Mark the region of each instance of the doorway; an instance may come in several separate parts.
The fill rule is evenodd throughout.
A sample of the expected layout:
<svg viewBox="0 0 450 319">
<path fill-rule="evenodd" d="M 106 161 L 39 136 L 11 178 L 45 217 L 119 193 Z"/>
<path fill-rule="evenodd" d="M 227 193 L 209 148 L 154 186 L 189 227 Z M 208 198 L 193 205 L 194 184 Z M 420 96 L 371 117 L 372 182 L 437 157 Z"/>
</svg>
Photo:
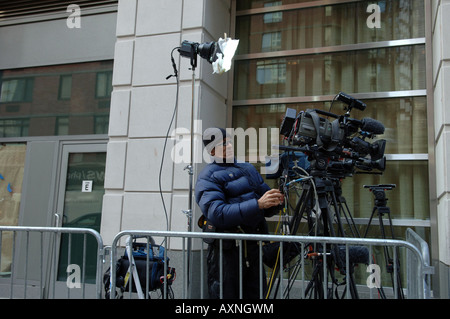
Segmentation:
<svg viewBox="0 0 450 319">
<path fill-rule="evenodd" d="M 105 174 L 106 152 L 106 144 L 63 145 L 62 150 L 60 175 L 57 196 L 57 226 L 61 227 L 82 228 L 89 228 L 100 232 L 100 228 Z M 81 234 L 63 234 L 60 241 L 57 278 L 60 281 L 66 281 L 68 275 L 67 270 L 69 265 L 77 265 L 83 273 L 85 283 L 95 283 L 97 264 L 97 255 L 98 249 L 96 241 L 92 236 L 85 236 Z"/>
</svg>

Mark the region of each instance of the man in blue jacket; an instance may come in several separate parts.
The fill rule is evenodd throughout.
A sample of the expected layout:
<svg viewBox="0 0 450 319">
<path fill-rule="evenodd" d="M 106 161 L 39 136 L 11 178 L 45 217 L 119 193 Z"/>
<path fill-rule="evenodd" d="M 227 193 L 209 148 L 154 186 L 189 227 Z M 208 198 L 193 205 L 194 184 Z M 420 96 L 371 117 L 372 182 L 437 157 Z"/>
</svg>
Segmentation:
<svg viewBox="0 0 450 319">
<path fill-rule="evenodd" d="M 268 232 L 267 224 L 265 218 L 278 213 L 284 200 L 283 196 L 279 190 L 272 189 L 263 181 L 262 177 L 252 164 L 236 162 L 234 154 L 231 136 L 222 128 L 208 128 L 203 135 L 203 142 L 207 151 L 212 157 L 213 161 L 204 168 L 199 174 L 195 188 L 195 198 L 202 211 L 208 231 L 232 233 L 264 234 Z M 260 289 L 259 284 L 260 267 L 259 260 L 259 248 L 257 242 L 251 241 L 243 241 L 243 298 L 259 298 Z M 239 298 L 239 248 L 234 240 L 223 240 L 223 298 Z M 219 240 L 209 243 L 207 258 L 208 272 L 208 289 L 210 298 L 220 298 Z M 263 277 L 263 293 L 266 287 L 266 281 Z"/>
</svg>

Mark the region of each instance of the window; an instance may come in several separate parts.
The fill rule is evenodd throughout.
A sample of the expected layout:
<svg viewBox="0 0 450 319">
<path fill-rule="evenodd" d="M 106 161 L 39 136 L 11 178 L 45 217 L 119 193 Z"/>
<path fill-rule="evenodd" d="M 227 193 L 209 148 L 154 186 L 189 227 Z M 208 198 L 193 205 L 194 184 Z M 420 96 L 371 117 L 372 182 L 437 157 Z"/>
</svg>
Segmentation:
<svg viewBox="0 0 450 319">
<path fill-rule="evenodd" d="M 101 72 L 97 74 L 96 89 L 96 98 L 106 98 L 111 97 L 112 87 L 112 71 L 107 71 L 109 72 Z"/>
<path fill-rule="evenodd" d="M 108 121 L 102 121 L 101 129 L 95 128 L 95 117 L 109 117 L 109 109 L 112 87 L 112 61 L 93 62 L 4 70 L 0 74 L 1 93 L 0 98 L 0 137 L 9 137 L 72 135 L 103 134 L 107 131 Z"/>
<path fill-rule="evenodd" d="M 29 119 L 9 119 L 4 120 L 0 120 L 0 137 L 7 137 L 26 136 L 28 132 L 29 123 Z"/>
<path fill-rule="evenodd" d="M 237 11 L 236 24 L 236 38 L 241 39 L 236 54 L 245 54 L 262 52 L 263 35 L 269 32 L 281 32 L 281 47 L 274 50 L 297 50 L 344 45 L 363 44 L 374 42 L 392 41 L 423 38 L 425 34 L 425 17 L 423 13 L 424 7 L 423 0 L 390 1 L 379 1 L 386 4 L 381 9 L 382 28 L 377 29 L 367 28 L 367 19 L 369 15 L 366 11 L 369 4 L 374 1 L 351 1 L 333 4 L 334 1 L 329 1 L 329 5 L 316 5 L 311 0 L 311 6 L 306 8 L 303 2 L 308 1 L 285 0 L 276 5 L 282 9 L 286 4 L 290 4 L 289 8 L 282 10 L 276 9 L 269 13 L 260 13 L 262 1 L 245 1 L 238 0 L 236 6 L 246 8 L 258 8 L 253 14 L 251 10 Z M 266 23 L 266 21 L 275 21 L 274 16 L 282 14 L 282 19 L 276 23 Z M 263 8 L 269 10 L 272 6 L 263 5 Z M 294 9 L 296 4 L 300 9 Z"/>
<path fill-rule="evenodd" d="M 106 134 L 108 133 L 109 121 L 109 115 L 98 115 L 100 116 L 96 116 L 94 120 L 94 130 L 95 134 Z"/>
<path fill-rule="evenodd" d="M 351 93 L 382 92 L 393 91 L 422 90 L 426 89 L 424 44 L 416 45 L 365 50 L 357 50 L 327 53 L 289 56 L 282 59 L 276 58 L 235 60 L 235 69 L 237 74 L 234 85 L 236 100 L 257 99 L 262 99 L 270 97 L 288 97 L 333 95 L 341 91 Z M 266 86 L 274 83 L 286 83 L 284 87 Z M 241 78 L 240 74 L 248 74 Z"/>
<path fill-rule="evenodd" d="M 262 39 L 262 52 L 273 51 L 280 50 L 281 48 L 281 32 L 271 32 L 263 34 Z"/>
<path fill-rule="evenodd" d="M 0 146 L 0 207 L 1 225 L 8 226 L 17 226 L 19 223 L 19 213 L 20 201 L 22 193 L 22 186 L 24 173 L 25 159 L 27 151 L 25 144 L 19 144 L 7 143 Z M 13 245 L 16 238 L 12 232 L 2 232 L 2 249 L 0 249 L 0 271 L 3 276 L 11 274 L 11 261 L 14 256 Z"/>
<path fill-rule="evenodd" d="M 2 81 L 0 97 L 0 102 L 4 103 L 13 102 L 31 102 L 33 93 L 33 78 L 23 78 L 19 79 L 7 79 Z"/>
<path fill-rule="evenodd" d="M 59 97 L 60 100 L 70 100 L 71 96 L 72 86 L 72 76 L 70 75 L 62 75 L 60 78 Z"/>
<path fill-rule="evenodd" d="M 271 13 L 268 13 L 264 14 L 264 23 L 270 23 L 281 22 L 282 20 L 282 12 L 275 12 Z M 265 2 L 264 7 L 269 7 L 278 6 L 282 4 L 282 1 L 274 1 L 276 2 L 272 2 L 266 3 Z"/>
<path fill-rule="evenodd" d="M 59 136 L 62 135 L 69 135 L 69 118 L 67 117 L 58 117 L 56 118 L 55 131 L 55 135 Z"/>
<path fill-rule="evenodd" d="M 258 61 L 256 68 L 256 82 L 259 84 L 268 84 L 285 83 L 286 79 L 286 64 L 281 61 Z"/>
</svg>

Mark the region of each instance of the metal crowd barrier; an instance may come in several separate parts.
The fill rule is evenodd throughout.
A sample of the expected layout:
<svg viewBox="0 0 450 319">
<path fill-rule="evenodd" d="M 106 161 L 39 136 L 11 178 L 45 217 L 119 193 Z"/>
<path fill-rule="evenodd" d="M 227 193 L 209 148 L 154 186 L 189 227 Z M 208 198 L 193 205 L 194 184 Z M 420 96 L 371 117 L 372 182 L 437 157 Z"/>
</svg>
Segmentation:
<svg viewBox="0 0 450 319">
<path fill-rule="evenodd" d="M 70 298 L 73 290 L 66 281 L 62 284 L 67 288 L 64 294 L 56 290 L 58 266 L 58 258 L 61 251 L 57 249 L 61 240 L 62 234 L 68 234 L 68 243 L 67 264 L 71 266 L 71 245 L 74 234 L 83 234 L 82 260 L 80 265 L 76 265 L 80 271 L 79 278 L 74 278 L 77 282 L 72 283 L 78 288 L 79 298 L 86 298 L 85 270 L 87 266 L 86 257 L 86 247 L 87 239 L 93 237 L 97 244 L 97 249 L 95 277 L 95 298 L 101 298 L 102 291 L 103 263 L 103 240 L 97 231 L 85 228 L 43 227 L 0 226 L 0 266 L 2 261 L 2 252 L 7 251 L 5 246 L 11 246 L 11 251 L 8 250 L 10 266 L 10 271 L 2 273 L 0 277 L 0 298 L 37 298 L 46 299 L 51 297 L 56 298 Z M 11 241 L 6 245 L 4 238 L 12 233 Z M 32 297 L 30 291 L 36 292 L 36 288 L 40 291 Z"/>
<path fill-rule="evenodd" d="M 167 243 L 169 238 L 181 238 L 182 242 L 183 261 L 182 272 L 192 268 L 186 264 L 186 260 L 190 260 L 192 258 L 186 258 L 186 247 L 191 247 L 189 241 L 196 239 L 201 241 L 201 247 L 199 251 L 201 261 L 204 259 L 204 248 L 202 239 L 207 238 L 219 240 L 221 250 L 223 240 L 236 240 L 241 249 L 243 241 L 255 241 L 259 242 L 260 252 L 259 260 L 260 264 L 260 279 L 262 282 L 262 242 L 300 243 L 301 247 L 301 255 L 303 255 L 306 249 L 305 245 L 313 244 L 332 245 L 345 245 L 346 267 L 345 277 L 349 283 L 349 253 L 350 247 L 360 245 L 368 247 L 369 256 L 372 256 L 372 248 L 376 246 L 384 247 L 405 248 L 410 255 L 414 256 L 415 260 L 414 264 L 408 264 L 406 268 L 414 268 L 418 287 L 422 287 L 419 284 L 423 282 L 428 270 L 420 250 L 414 245 L 405 241 L 384 239 L 372 239 L 302 236 L 259 235 L 243 234 L 206 233 L 196 232 L 150 231 L 129 230 L 121 232 L 114 238 L 111 249 L 111 274 L 116 274 L 116 260 L 119 258 L 117 250 L 123 237 L 146 237 L 150 238 L 159 237 L 164 238 L 163 242 Z M 183 276 L 183 282 L 182 293 L 175 298 L 191 298 L 191 274 L 190 272 L 189 276 Z M 296 296 L 289 295 L 290 298 L 305 298 L 305 285 L 308 281 L 303 271 L 304 267 L 304 258 L 301 258 L 301 264 L 300 295 Z M 396 249 L 393 249 L 394 254 L 393 259 L 393 272 L 394 276 L 398 275 L 400 271 L 397 261 L 399 257 Z M 286 284 L 282 271 L 279 272 L 280 294 L 278 298 L 282 297 L 283 285 Z M 204 284 L 203 280 L 203 276 L 200 276 L 200 299 L 207 298 L 203 288 Z M 223 268 L 221 264 L 220 271 L 220 296 L 223 297 Z M 239 292 L 241 299 L 243 294 L 242 289 L 242 268 L 239 270 L 240 276 L 239 280 L 240 292 Z M 280 264 L 284 264 L 284 245 L 282 243 L 280 251 Z M 393 281 L 394 298 L 398 298 L 397 291 L 397 281 Z M 199 271 L 202 275 L 206 270 L 202 262 L 200 262 L 200 267 Z M 111 287 L 115 287 L 116 281 L 115 276 L 111 276 Z M 327 278 L 326 261 L 324 261 L 323 274 L 326 279 Z M 350 289 L 346 289 L 345 298 L 350 298 Z M 115 298 L 115 289 L 112 289 L 110 298 Z M 242 266 L 242 250 L 240 251 L 240 265 Z M 164 275 L 166 279 L 167 269 L 165 264 Z M 263 291 L 260 290 L 260 298 L 263 299 Z M 325 296 L 327 298 L 327 290 L 324 286 Z M 373 298 L 372 293 L 373 289 L 370 289 L 370 297 Z M 414 298 L 418 295 L 410 294 Z M 322 258 L 327 259 L 326 254 Z M 181 269 L 177 269 L 178 274 Z M 428 297 L 421 295 L 424 298 Z"/>
<path fill-rule="evenodd" d="M 306 245 L 314 244 L 327 245 L 342 245 L 345 249 L 345 277 L 349 280 L 349 252 L 351 247 L 358 245 L 368 247 L 369 255 L 372 256 L 372 249 L 378 247 L 405 248 L 408 256 L 406 268 L 414 274 L 408 278 L 407 298 L 430 298 L 429 290 L 423 290 L 424 284 L 428 282 L 432 269 L 428 264 L 426 253 L 424 255 L 424 242 L 419 240 L 419 245 L 399 240 L 324 237 L 236 234 L 188 232 L 129 230 L 120 232 L 115 236 L 111 247 L 104 247 L 100 234 L 93 229 L 76 228 L 0 226 L 0 252 L 7 246 L 4 239 L 7 232 L 12 233 L 11 270 L 8 274 L 0 273 L 0 298 L 32 298 L 29 289 L 39 290 L 38 298 L 74 298 L 75 290 L 81 293 L 78 298 L 102 298 L 102 292 L 105 288 L 103 281 L 105 261 L 105 248 L 110 249 L 110 274 L 116 274 L 117 266 L 116 261 L 121 257 L 119 250 L 123 251 L 124 239 L 140 237 L 161 238 L 167 247 L 164 252 L 164 261 L 168 256 L 176 264 L 177 275 L 182 279 L 175 281 L 176 289 L 175 298 L 208 298 L 204 288 L 206 267 L 204 263 L 206 246 L 203 242 L 203 238 L 217 239 L 222 250 L 224 240 L 235 240 L 239 246 L 242 266 L 242 241 L 255 241 L 259 243 L 259 264 L 263 265 L 262 254 L 262 243 L 273 242 L 281 242 L 279 260 L 280 264 L 284 264 L 285 252 L 285 243 L 298 243 L 301 248 L 301 256 L 305 256 Z M 83 244 L 80 285 L 74 289 L 67 284 L 65 293 L 55 290 L 59 252 L 57 248 L 63 234 L 67 234 L 69 248 L 73 236 L 79 234 L 83 235 Z M 95 239 L 97 247 L 95 277 L 94 296 L 86 296 L 85 291 L 84 269 L 86 268 L 86 259 L 85 252 L 87 237 L 91 236 Z M 305 298 L 305 284 L 310 280 L 304 272 L 305 266 L 305 258 L 299 258 L 301 263 L 301 273 L 296 281 L 297 289 L 289 298 Z M 278 274 L 280 289 L 276 298 L 283 298 L 282 292 L 287 283 L 282 271 Z M 200 262 L 199 268 L 188 267 L 187 261 L 192 262 L 193 258 L 187 258 L 188 254 L 198 254 Z M 393 271 L 396 276 L 400 271 L 397 265 L 398 256 L 397 249 L 393 249 L 394 254 Z M 223 297 L 223 277 L 224 269 L 220 266 L 220 296 Z M 239 296 L 243 296 L 242 285 L 242 267 L 239 271 Z M 116 287 L 116 276 L 110 276 L 110 287 Z M 199 295 L 193 296 L 192 287 L 199 288 Z M 194 271 L 201 276 L 195 278 L 200 282 L 194 282 L 192 275 Z M 173 259 L 175 254 L 182 254 L 182 261 Z M 70 247 L 67 256 L 67 265 L 71 264 Z M 116 289 L 111 289 L 110 299 L 115 298 Z M 164 263 L 164 279 L 168 272 L 167 263 Z M 260 283 L 263 283 L 262 267 L 260 267 Z M 327 269 L 323 266 L 323 276 L 327 279 Z M 175 241 L 181 241 L 181 247 L 175 248 Z M 349 289 L 346 289 L 345 298 L 350 298 Z M 167 281 L 164 280 L 164 292 L 167 292 Z M 201 244 L 192 245 L 193 240 L 199 241 Z M 261 289 L 259 295 L 261 299 L 265 298 Z M 188 251 L 187 247 L 195 247 L 194 251 Z M 394 299 L 397 290 L 394 283 Z M 371 298 L 374 289 L 369 289 Z M 323 259 L 330 258 L 324 254 Z M 169 238 L 171 246 L 167 245 Z M 34 278 L 37 272 L 38 279 Z M 324 285 L 328 284 L 325 278 Z M 326 298 L 327 292 L 324 288 Z"/>
<path fill-rule="evenodd" d="M 430 256 L 428 244 L 416 233 L 409 227 L 406 231 L 406 241 L 414 245 L 421 253 L 423 262 L 424 272 L 423 280 L 416 280 L 417 277 L 421 276 L 421 274 L 416 272 L 419 270 L 411 266 L 407 268 L 408 296 L 409 298 L 414 299 L 431 299 L 431 275 L 434 274 L 434 267 L 430 266 Z M 417 262 L 414 255 L 407 251 L 407 261 L 408 265 Z"/>
</svg>

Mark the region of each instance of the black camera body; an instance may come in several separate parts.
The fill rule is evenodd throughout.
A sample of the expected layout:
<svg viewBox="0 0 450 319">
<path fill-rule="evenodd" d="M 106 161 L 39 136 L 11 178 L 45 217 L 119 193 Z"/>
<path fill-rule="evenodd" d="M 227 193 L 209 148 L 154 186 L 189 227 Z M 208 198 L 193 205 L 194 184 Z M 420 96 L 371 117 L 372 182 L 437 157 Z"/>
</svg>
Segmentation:
<svg viewBox="0 0 450 319">
<path fill-rule="evenodd" d="M 324 168 L 321 164 L 321 170 L 329 168 L 332 173 L 341 172 L 345 174 L 351 174 L 355 167 L 365 171 L 377 170 L 384 171 L 386 161 L 384 154 L 386 141 L 382 139 L 371 143 L 365 138 L 372 138 L 376 135 L 385 133 L 383 123 L 370 118 L 365 118 L 361 120 L 350 118 L 350 111 L 354 107 L 362 111 L 366 108 L 366 104 L 344 93 L 340 92 L 335 98 L 347 104 L 347 111 L 344 115 L 340 115 L 316 109 L 309 109 L 305 111 L 301 111 L 297 114 L 296 110 L 288 108 L 281 125 L 280 132 L 289 146 L 281 149 L 293 151 L 303 151 L 308 155 L 310 160 L 315 161 L 319 158 L 328 158 L 328 165 Z"/>
<path fill-rule="evenodd" d="M 317 110 L 308 110 L 305 112 L 301 112 L 298 126 L 298 130 L 293 139 L 293 145 L 312 145 L 316 143 L 326 145 L 330 145 L 330 143 L 344 140 L 345 133 L 339 122 L 331 122 L 326 118 L 317 116 Z"/>
</svg>

